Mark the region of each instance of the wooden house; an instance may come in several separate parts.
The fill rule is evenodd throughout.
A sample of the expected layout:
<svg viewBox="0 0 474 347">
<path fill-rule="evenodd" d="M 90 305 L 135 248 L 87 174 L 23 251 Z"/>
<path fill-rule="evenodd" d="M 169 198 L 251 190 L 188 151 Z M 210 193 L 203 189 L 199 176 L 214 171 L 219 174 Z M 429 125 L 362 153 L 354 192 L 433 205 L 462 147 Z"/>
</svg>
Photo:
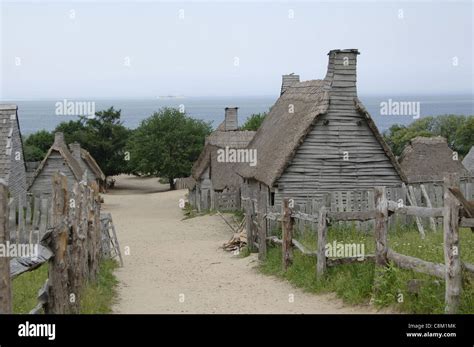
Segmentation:
<svg viewBox="0 0 474 347">
<path fill-rule="evenodd" d="M 0 155 L 0 179 L 4 180 L 8 186 L 11 197 L 17 198 L 26 197 L 27 186 L 26 179 L 26 169 L 24 159 L 23 147 L 17 111 L 18 107 L 15 105 L 0 105 L 0 142 L 1 146 Z"/>
<path fill-rule="evenodd" d="M 106 177 L 98 164 L 92 156 L 87 150 L 83 149 L 79 143 L 75 142 L 70 144 L 69 143 L 69 148 L 74 158 L 79 164 L 86 176 L 88 182 L 96 182 L 99 187 L 105 187 L 105 183 Z"/>
<path fill-rule="evenodd" d="M 463 160 L 462 163 L 464 166 L 469 172 L 471 177 L 474 177 L 474 146 L 473 146 Z"/>
<path fill-rule="evenodd" d="M 292 198 L 297 203 L 306 203 L 310 200 L 322 201 L 328 193 L 339 191 L 370 190 L 375 186 L 395 187 L 400 185 L 405 179 L 395 157 L 383 139 L 371 117 L 357 96 L 356 80 L 358 51 L 354 49 L 330 50 L 327 73 L 324 79 L 318 80 L 300 81 L 297 75 L 283 75 L 281 95 L 271 109 L 248 147 L 257 151 L 258 159 L 256 166 L 238 165 L 237 172 L 244 180 L 242 191 L 242 198 L 257 202 L 263 195 L 269 205 L 280 204 L 282 197 Z"/>
<path fill-rule="evenodd" d="M 240 187 L 242 180 L 235 172 L 233 167 L 235 163 L 232 161 L 220 160 L 219 154 L 224 151 L 244 149 L 255 134 L 255 131 L 240 131 L 238 128 L 238 108 L 228 108 L 225 109 L 225 120 L 206 138 L 205 145 L 199 157 L 193 166 L 192 171 L 189 198 L 190 203 L 199 210 L 215 209 L 218 208 L 220 198 L 222 198 L 222 193 L 229 193 L 227 198 L 234 199 L 237 206 L 240 202 Z"/>
<path fill-rule="evenodd" d="M 457 156 L 448 146 L 446 139 L 442 137 L 414 137 L 404 149 L 399 159 L 400 166 L 407 178 L 408 184 L 413 184 L 442 182 L 445 175 L 452 173 L 457 173 L 460 179 L 466 178 L 469 173 Z"/>
<path fill-rule="evenodd" d="M 48 195 L 52 193 L 52 178 L 55 172 L 60 172 L 66 175 L 68 184 L 68 190 L 72 190 L 74 182 L 80 182 L 83 178 L 84 171 L 69 150 L 65 142 L 63 133 L 57 131 L 53 144 L 38 167 L 34 175 L 28 190 L 34 195 Z"/>
</svg>

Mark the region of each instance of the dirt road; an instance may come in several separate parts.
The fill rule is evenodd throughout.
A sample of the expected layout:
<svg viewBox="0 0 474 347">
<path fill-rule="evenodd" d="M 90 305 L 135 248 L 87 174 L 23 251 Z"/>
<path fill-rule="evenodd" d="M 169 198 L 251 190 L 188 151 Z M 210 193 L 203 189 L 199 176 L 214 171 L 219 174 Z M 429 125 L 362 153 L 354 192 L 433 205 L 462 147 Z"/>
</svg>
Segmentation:
<svg viewBox="0 0 474 347">
<path fill-rule="evenodd" d="M 221 244 L 230 238 L 231 232 L 219 216 L 207 216 L 184 220 L 182 212 L 178 205 L 180 198 L 184 197 L 185 191 L 167 191 L 168 186 L 160 185 L 156 179 L 141 179 L 133 177 L 122 176 L 117 179 L 116 189 L 104 196 L 105 200 L 104 209 L 112 214 L 122 248 L 129 247 L 130 255 L 124 257 L 125 266 L 117 270 L 116 274 L 120 281 L 118 302 L 114 307 L 115 313 L 370 313 L 375 311 L 367 307 L 352 307 L 346 306 L 332 295 L 317 295 L 306 293 L 276 278 L 260 274 L 255 268 L 257 261 L 255 255 L 245 258 L 235 256 L 220 249 Z M 294 301 L 288 300 L 293 293 Z"/>
</svg>

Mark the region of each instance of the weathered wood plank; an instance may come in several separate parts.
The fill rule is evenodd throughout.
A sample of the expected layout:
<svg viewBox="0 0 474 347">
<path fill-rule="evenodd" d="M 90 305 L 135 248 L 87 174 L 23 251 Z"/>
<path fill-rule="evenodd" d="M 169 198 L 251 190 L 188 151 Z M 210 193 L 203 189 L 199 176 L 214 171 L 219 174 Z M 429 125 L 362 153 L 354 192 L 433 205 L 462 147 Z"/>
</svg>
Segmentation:
<svg viewBox="0 0 474 347">
<path fill-rule="evenodd" d="M 412 270 L 416 272 L 428 274 L 436 277 L 444 279 L 445 277 L 445 265 L 430 262 L 417 258 L 401 254 L 398 253 L 389 248 L 387 254 L 388 260 L 393 261 L 398 267 L 409 270 Z"/>
<path fill-rule="evenodd" d="M 445 312 L 451 314 L 457 313 L 460 301 L 461 287 L 462 283 L 459 236 L 459 219 L 460 203 L 448 188 L 459 188 L 459 178 L 452 174 L 445 176 L 444 185 L 444 208 L 445 210 L 443 222 L 444 230 L 444 254 L 446 270 L 445 273 L 446 286 L 445 299 Z"/>
<path fill-rule="evenodd" d="M 386 198 L 386 187 L 375 187 L 374 197 L 375 201 L 375 206 L 377 213 L 375 221 L 375 237 L 376 261 L 376 265 L 383 267 L 387 265 L 387 256 L 388 246 L 387 242 L 388 220 L 388 202 Z"/>
<path fill-rule="evenodd" d="M 282 264 L 283 270 L 287 270 L 290 265 L 292 264 L 293 258 L 292 244 L 293 232 L 294 220 L 291 216 L 291 210 L 289 207 L 289 199 L 284 197 L 282 205 Z"/>
<path fill-rule="evenodd" d="M 325 274 L 327 263 L 326 255 L 325 250 L 326 252 L 327 234 L 327 214 L 326 207 L 322 206 L 319 212 L 318 222 L 317 237 L 317 242 L 318 246 L 317 251 L 317 259 L 316 276 L 321 279 Z"/>
<path fill-rule="evenodd" d="M 0 259 L 0 314 L 7 314 L 12 313 L 12 293 L 10 271 L 10 257 L 1 256 Z M 9 215 L 8 210 L 8 192 L 6 184 L 2 179 L 0 182 L 0 244 L 5 245 L 9 242 L 10 238 L 8 218 Z"/>
</svg>

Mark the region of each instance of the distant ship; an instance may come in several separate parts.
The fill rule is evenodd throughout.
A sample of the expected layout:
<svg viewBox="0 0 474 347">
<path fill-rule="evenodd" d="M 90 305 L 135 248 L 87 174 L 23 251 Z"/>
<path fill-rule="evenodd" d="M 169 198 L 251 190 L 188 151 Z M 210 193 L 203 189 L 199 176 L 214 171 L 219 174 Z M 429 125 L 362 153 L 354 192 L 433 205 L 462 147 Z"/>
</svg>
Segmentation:
<svg viewBox="0 0 474 347">
<path fill-rule="evenodd" d="M 165 96 L 159 96 L 156 98 L 161 99 L 182 99 L 186 97 L 182 95 L 167 95 Z"/>
</svg>

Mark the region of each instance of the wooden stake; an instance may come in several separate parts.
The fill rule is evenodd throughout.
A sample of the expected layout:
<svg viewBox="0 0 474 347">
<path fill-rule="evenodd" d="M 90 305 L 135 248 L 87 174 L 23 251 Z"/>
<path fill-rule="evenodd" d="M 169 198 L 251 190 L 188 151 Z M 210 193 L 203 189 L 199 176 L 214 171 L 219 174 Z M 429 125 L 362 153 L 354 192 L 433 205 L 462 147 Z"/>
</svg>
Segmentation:
<svg viewBox="0 0 474 347">
<path fill-rule="evenodd" d="M 428 208 L 432 208 L 432 204 L 430 200 L 429 196 L 423 184 L 421 184 L 420 187 Z M 429 218 L 430 222 L 430 226 L 433 232 L 434 231 L 435 233 L 436 229 L 436 223 L 433 217 L 431 217 Z"/>
<path fill-rule="evenodd" d="M 376 262 L 376 265 L 381 266 L 386 266 L 388 262 L 387 259 L 387 251 L 388 247 L 387 242 L 388 216 L 388 202 L 386 198 L 386 191 L 385 187 L 375 187 L 375 195 L 374 193 L 375 206 L 377 213 L 375 221 Z"/>
<path fill-rule="evenodd" d="M 327 265 L 326 252 L 325 254 L 327 239 L 327 214 L 326 207 L 323 205 L 320 210 L 318 220 L 317 242 L 318 246 L 317 261 L 317 277 L 322 278 L 326 270 Z"/>
<path fill-rule="evenodd" d="M 267 227 L 266 213 L 267 211 L 267 192 L 265 189 L 260 192 L 260 198 L 258 206 L 259 206 L 259 214 L 258 212 L 259 220 L 259 236 L 258 234 L 259 240 L 259 252 L 258 257 L 260 261 L 264 261 L 266 259 L 267 247 L 266 249 Z"/>
<path fill-rule="evenodd" d="M 292 245 L 292 236 L 293 232 L 294 220 L 291 216 L 291 210 L 289 207 L 289 199 L 285 197 L 282 201 L 282 262 L 283 270 L 287 270 L 292 263 L 293 258 Z"/>
<path fill-rule="evenodd" d="M 459 305 L 461 289 L 461 266 L 460 255 L 459 232 L 459 218 L 460 204 L 454 195 L 450 192 L 449 188 L 459 188 L 459 180 L 457 176 L 450 174 L 444 178 L 444 227 L 444 254 L 446 270 L 445 312 L 449 314 L 457 313 Z"/>
</svg>

